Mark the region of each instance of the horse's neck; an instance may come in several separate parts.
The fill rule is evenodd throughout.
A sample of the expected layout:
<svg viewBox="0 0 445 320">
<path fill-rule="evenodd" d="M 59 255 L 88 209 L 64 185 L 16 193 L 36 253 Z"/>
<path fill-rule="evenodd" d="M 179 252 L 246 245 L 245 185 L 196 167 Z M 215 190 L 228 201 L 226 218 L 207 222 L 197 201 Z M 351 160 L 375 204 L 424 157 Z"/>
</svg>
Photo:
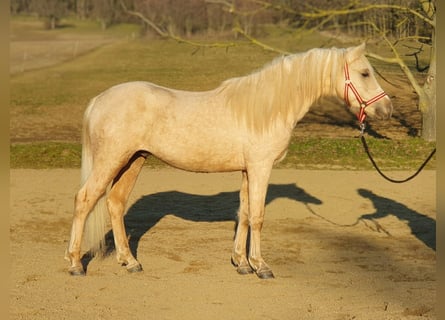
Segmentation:
<svg viewBox="0 0 445 320">
<path fill-rule="evenodd" d="M 297 90 L 296 94 L 301 97 L 293 99 L 294 105 L 293 110 L 295 111 L 292 125 L 294 126 L 310 109 L 321 97 L 336 96 L 335 81 L 339 68 L 339 61 L 342 59 L 340 50 L 336 49 L 314 49 L 302 55 L 295 56 L 292 67 L 289 70 L 289 81 L 294 81 Z"/>
<path fill-rule="evenodd" d="M 315 49 L 309 51 L 304 55 L 295 59 L 300 60 L 295 62 L 297 65 L 293 70 L 296 74 L 299 82 L 307 88 L 303 93 L 306 94 L 315 101 L 324 96 L 335 95 L 334 85 L 335 79 L 338 72 L 339 59 L 342 59 L 338 49 Z"/>
</svg>

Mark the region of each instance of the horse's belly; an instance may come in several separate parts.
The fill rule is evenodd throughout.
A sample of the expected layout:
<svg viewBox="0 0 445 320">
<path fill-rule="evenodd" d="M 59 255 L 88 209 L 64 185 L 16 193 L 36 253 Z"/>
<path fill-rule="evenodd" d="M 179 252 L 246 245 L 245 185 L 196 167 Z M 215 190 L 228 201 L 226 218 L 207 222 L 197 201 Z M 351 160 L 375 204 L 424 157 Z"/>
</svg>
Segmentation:
<svg viewBox="0 0 445 320">
<path fill-rule="evenodd" d="M 204 172 L 222 172 L 242 170 L 245 166 L 242 145 L 234 139 L 227 139 L 207 135 L 207 137 L 204 132 L 200 135 L 191 136 L 183 135 L 177 135 L 174 137 L 168 137 L 160 135 L 156 141 L 152 140 L 147 147 L 147 151 L 168 164 L 174 167 L 189 171 Z"/>
<path fill-rule="evenodd" d="M 209 151 L 207 152 L 199 150 L 180 150 L 176 149 L 174 150 L 159 152 L 152 152 L 152 154 L 168 164 L 172 166 L 183 170 L 199 172 L 221 172 L 236 171 L 244 169 L 244 162 L 241 155 L 236 155 L 232 153 L 230 155 L 226 154 L 221 154 L 214 151 Z"/>
</svg>

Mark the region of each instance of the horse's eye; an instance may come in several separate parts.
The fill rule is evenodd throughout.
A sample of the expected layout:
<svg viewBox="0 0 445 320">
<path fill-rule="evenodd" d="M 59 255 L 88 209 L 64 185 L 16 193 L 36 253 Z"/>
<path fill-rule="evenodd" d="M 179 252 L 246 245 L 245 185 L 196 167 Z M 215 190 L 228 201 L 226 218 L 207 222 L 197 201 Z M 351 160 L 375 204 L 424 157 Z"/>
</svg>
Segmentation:
<svg viewBox="0 0 445 320">
<path fill-rule="evenodd" d="M 369 77 L 369 72 L 370 71 L 366 70 L 362 72 L 361 71 L 361 75 L 364 77 Z"/>
</svg>

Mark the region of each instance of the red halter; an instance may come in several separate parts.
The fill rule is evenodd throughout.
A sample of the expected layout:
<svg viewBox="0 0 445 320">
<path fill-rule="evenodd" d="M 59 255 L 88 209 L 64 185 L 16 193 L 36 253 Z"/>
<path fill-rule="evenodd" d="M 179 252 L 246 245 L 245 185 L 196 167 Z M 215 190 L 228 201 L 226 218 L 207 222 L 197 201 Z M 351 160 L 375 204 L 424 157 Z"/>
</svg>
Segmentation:
<svg viewBox="0 0 445 320">
<path fill-rule="evenodd" d="M 360 105 L 360 110 L 357 114 L 357 117 L 360 123 L 360 124 L 364 123 L 366 117 L 365 108 L 375 102 L 386 96 L 386 92 L 382 92 L 367 101 L 363 100 L 359 93 L 355 87 L 350 79 L 349 73 L 348 66 L 347 62 L 345 62 L 345 69 L 344 67 L 345 77 L 344 99 L 347 105 L 350 106 L 350 103 L 348 95 L 349 93 L 349 89 L 351 89 Z"/>
</svg>

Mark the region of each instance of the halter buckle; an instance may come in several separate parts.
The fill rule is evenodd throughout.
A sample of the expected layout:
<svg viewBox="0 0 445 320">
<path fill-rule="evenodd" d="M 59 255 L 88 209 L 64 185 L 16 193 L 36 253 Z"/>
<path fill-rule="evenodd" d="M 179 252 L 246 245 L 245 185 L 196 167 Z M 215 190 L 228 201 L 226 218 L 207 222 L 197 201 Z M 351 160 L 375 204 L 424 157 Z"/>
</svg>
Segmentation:
<svg viewBox="0 0 445 320">
<path fill-rule="evenodd" d="M 365 131 L 366 126 L 365 122 L 361 122 L 359 125 L 360 129 L 360 136 L 363 136 Z"/>
</svg>

